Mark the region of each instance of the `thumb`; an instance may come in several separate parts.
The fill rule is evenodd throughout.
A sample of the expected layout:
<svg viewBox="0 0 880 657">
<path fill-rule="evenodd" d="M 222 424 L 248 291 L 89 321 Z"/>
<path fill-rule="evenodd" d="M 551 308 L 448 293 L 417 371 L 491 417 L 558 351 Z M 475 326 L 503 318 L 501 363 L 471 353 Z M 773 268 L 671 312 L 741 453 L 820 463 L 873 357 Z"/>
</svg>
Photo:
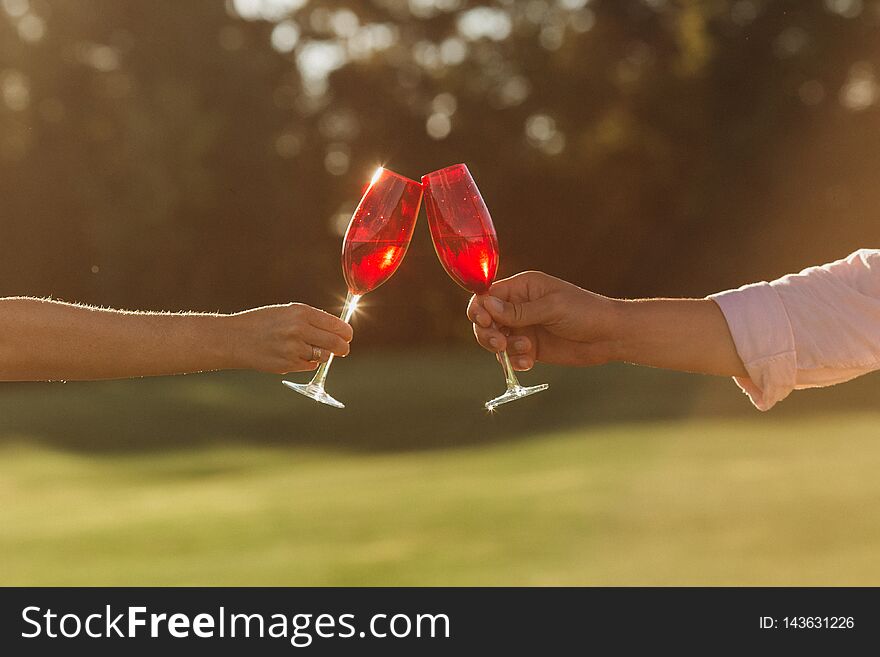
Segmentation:
<svg viewBox="0 0 880 657">
<path fill-rule="evenodd" d="M 533 301 L 521 302 L 506 302 L 494 296 L 487 296 L 484 301 L 483 306 L 497 324 L 511 328 L 515 328 L 545 324 L 550 318 L 550 305 L 546 298 L 541 298 Z"/>
</svg>

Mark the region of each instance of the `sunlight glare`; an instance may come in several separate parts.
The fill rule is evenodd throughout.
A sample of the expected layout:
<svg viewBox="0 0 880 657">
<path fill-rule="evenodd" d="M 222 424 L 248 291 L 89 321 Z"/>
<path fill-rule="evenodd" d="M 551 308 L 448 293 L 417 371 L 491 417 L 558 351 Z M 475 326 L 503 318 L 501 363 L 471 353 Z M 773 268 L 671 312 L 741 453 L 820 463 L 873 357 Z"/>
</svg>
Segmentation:
<svg viewBox="0 0 880 657">
<path fill-rule="evenodd" d="M 278 21 L 302 8 L 307 4 L 307 0 L 232 0 L 232 6 L 235 12 L 243 19 L 253 21 L 257 20 Z"/>
<path fill-rule="evenodd" d="M 382 269 L 386 269 L 391 266 L 394 262 L 398 247 L 394 246 L 389 246 L 386 250 L 384 254 L 380 263 L 380 266 Z"/>
</svg>

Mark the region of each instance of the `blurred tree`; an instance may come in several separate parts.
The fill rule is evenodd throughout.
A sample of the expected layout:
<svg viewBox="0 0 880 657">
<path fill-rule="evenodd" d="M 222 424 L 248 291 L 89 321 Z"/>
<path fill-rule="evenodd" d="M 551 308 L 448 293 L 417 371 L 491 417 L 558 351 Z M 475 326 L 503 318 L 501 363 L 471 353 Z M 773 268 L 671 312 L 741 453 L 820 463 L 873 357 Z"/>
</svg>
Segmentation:
<svg viewBox="0 0 880 657">
<path fill-rule="evenodd" d="M 338 260 L 340 233 L 372 168 L 381 163 L 412 177 L 457 161 L 468 162 L 495 217 L 502 248 L 502 274 L 538 267 L 609 294 L 697 294 L 773 275 L 880 241 L 874 163 L 878 145 L 878 3 L 865 0 L 786 1 L 544 0 L 469 2 L 462 0 L 202 0 L 189 2 L 120 0 L 0 0 L 0 294 L 48 294 L 101 304 L 226 310 L 294 298 L 333 308 L 344 289 Z M 436 263 L 423 225 L 401 272 L 371 299 L 358 339 L 398 342 L 466 335 L 462 292 L 451 284 Z"/>
</svg>

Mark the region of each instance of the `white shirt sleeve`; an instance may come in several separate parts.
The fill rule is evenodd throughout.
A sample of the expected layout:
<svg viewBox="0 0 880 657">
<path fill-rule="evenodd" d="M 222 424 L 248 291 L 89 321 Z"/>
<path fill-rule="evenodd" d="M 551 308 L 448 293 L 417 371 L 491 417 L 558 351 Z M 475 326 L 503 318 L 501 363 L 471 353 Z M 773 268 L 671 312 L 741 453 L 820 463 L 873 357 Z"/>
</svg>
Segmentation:
<svg viewBox="0 0 880 657">
<path fill-rule="evenodd" d="M 759 410 L 767 410 L 795 389 L 826 386 L 842 382 L 880 368 L 880 249 L 861 249 L 844 259 L 789 275 L 768 283 L 763 282 L 711 295 L 725 316 L 739 355 L 749 376 L 734 379 Z"/>
</svg>

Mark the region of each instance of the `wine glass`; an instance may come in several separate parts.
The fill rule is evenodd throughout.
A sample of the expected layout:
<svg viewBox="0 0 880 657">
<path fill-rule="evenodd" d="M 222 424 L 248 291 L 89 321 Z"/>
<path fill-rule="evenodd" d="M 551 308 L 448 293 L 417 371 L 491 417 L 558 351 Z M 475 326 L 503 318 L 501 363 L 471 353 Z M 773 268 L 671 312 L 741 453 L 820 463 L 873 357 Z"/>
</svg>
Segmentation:
<svg viewBox="0 0 880 657">
<path fill-rule="evenodd" d="M 486 294 L 494 280 L 498 268 L 499 252 L 496 234 L 489 212 L 470 173 L 465 164 L 457 164 L 422 176 L 427 217 L 435 250 L 444 268 L 451 278 L 462 287 L 475 294 Z M 526 387 L 519 383 L 506 351 L 498 355 L 508 387 L 505 393 L 487 402 L 484 406 L 491 411 L 498 406 L 548 389 L 548 384 Z"/>
<path fill-rule="evenodd" d="M 349 289 L 340 318 L 349 321 L 363 295 L 377 288 L 394 274 L 404 258 L 411 239 L 421 203 L 423 188 L 421 184 L 380 166 L 375 172 L 360 202 L 352 216 L 343 241 L 342 258 L 342 270 Z M 284 385 L 319 402 L 338 408 L 344 408 L 344 404 L 330 396 L 324 389 L 326 377 L 334 356 L 330 354 L 329 359 L 319 366 L 312 380 L 305 385 L 283 380 Z"/>
</svg>

